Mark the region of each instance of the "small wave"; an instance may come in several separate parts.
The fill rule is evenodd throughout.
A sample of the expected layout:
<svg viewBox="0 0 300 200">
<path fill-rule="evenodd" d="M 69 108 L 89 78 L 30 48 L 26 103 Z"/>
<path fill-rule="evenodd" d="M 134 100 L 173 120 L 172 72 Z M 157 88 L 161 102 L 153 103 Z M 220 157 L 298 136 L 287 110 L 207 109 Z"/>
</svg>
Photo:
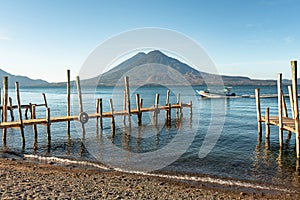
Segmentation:
<svg viewBox="0 0 300 200">
<path fill-rule="evenodd" d="M 24 158 L 31 159 L 36 159 L 40 161 L 55 162 L 57 162 L 63 164 L 75 164 L 85 166 L 89 166 L 105 170 L 113 170 L 115 171 L 127 173 L 148 176 L 163 178 L 179 180 L 186 181 L 202 182 L 207 183 L 222 185 L 238 186 L 240 187 L 256 189 L 283 192 L 295 193 L 297 192 L 290 189 L 288 189 L 280 188 L 272 186 L 264 186 L 246 182 L 234 180 L 226 180 L 217 178 L 209 177 L 202 177 L 190 176 L 186 175 L 184 176 L 170 175 L 153 173 L 138 171 L 132 171 L 119 168 L 110 168 L 103 165 L 87 161 L 78 161 L 69 159 L 54 157 L 46 157 L 35 155 L 26 154 L 25 153 Z"/>
<path fill-rule="evenodd" d="M 24 158 L 31 159 L 36 159 L 40 161 L 55 162 L 57 162 L 63 164 L 75 164 L 85 166 L 89 166 L 105 170 L 112 170 L 112 168 L 109 168 L 102 165 L 86 161 L 78 161 L 69 159 L 54 157 L 45 157 L 36 155 L 26 154 L 25 153 Z"/>
</svg>

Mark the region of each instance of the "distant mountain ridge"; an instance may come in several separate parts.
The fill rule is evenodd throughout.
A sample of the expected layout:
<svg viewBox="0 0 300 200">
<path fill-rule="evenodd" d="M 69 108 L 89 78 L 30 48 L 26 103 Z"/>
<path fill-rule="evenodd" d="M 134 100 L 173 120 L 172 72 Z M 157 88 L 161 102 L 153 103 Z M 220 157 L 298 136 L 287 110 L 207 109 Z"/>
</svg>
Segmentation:
<svg viewBox="0 0 300 200">
<path fill-rule="evenodd" d="M 156 74 L 153 70 L 155 64 L 163 66 L 167 66 L 171 69 L 179 73 L 183 77 L 184 77 L 187 83 L 178 83 L 181 84 L 199 85 L 212 84 L 220 84 L 216 81 L 221 75 L 217 75 L 199 71 L 180 61 L 174 58 L 170 57 L 166 55 L 160 51 L 156 50 L 146 53 L 142 52 L 138 53 L 110 70 L 109 71 L 90 79 L 84 80 L 82 84 L 89 85 L 110 85 L 112 86 L 118 84 L 118 81 L 127 73 L 134 70 L 136 71 L 130 75 L 134 78 L 130 78 L 130 83 L 134 85 L 152 84 L 154 79 L 157 84 L 174 84 L 174 82 L 168 82 L 167 79 L 172 79 L 173 75 L 178 77 L 178 74 L 167 75 L 163 74 L 163 70 L 159 69 L 159 67 L 156 67 Z M 275 85 L 277 81 L 273 80 L 254 80 L 247 77 L 241 76 L 221 76 L 225 85 Z M 144 66 L 147 65 L 149 71 L 145 70 L 139 70 L 139 66 Z M 152 74 L 148 73 L 152 72 Z"/>
<path fill-rule="evenodd" d="M 9 87 L 14 87 L 16 81 L 18 81 L 21 88 L 22 87 L 39 86 L 45 86 L 49 84 L 47 81 L 39 79 L 31 79 L 25 76 L 23 76 L 13 75 L 1 69 L 0 70 L 0 77 L 8 76 L 8 83 Z"/>
<path fill-rule="evenodd" d="M 276 85 L 277 81 L 275 80 L 258 80 L 243 76 L 237 76 L 219 75 L 201 72 L 174 58 L 168 56 L 157 50 L 155 50 L 148 53 L 140 52 L 116 66 L 108 71 L 93 78 L 82 80 L 82 85 L 90 86 L 101 85 L 114 86 L 119 84 L 123 84 L 123 76 L 130 74 L 130 85 L 151 85 L 155 84 L 168 85 L 194 85 L 192 86 L 201 85 L 215 85 L 219 84 L 216 80 L 221 77 L 223 81 L 224 85 L 230 86 L 231 85 Z M 7 76 L 9 77 L 9 87 L 14 87 L 15 82 L 18 81 L 21 87 L 40 86 L 58 86 L 65 85 L 67 82 L 53 83 L 49 83 L 46 81 L 39 79 L 35 80 L 24 76 L 19 76 L 13 75 L 0 69 L 0 77 Z M 291 84 L 291 80 L 283 79 L 283 85 Z"/>
</svg>

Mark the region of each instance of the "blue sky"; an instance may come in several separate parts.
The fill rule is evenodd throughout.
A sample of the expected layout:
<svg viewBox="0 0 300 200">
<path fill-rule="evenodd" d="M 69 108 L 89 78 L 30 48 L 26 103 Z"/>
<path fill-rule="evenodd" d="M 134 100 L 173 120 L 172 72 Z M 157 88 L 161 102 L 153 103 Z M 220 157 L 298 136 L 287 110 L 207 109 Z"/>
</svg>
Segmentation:
<svg viewBox="0 0 300 200">
<path fill-rule="evenodd" d="M 284 78 L 290 78 L 290 60 L 300 59 L 300 0 L 254 0 L 250 1 L 236 0 L 196 0 L 182 1 L 176 0 L 168 1 L 156 0 L 120 1 L 112 0 L 108 1 L 54 0 L 0 0 L 0 68 L 14 74 L 25 75 L 35 79 L 40 78 L 52 82 L 65 81 L 65 69 L 71 69 L 73 77 L 77 74 L 84 61 L 97 46 L 109 38 L 122 32 L 138 28 L 149 27 L 157 27 L 171 29 L 184 34 L 196 41 L 203 47 L 214 62 L 220 74 L 248 76 L 252 78 L 275 79 L 278 72 L 284 73 Z"/>
</svg>

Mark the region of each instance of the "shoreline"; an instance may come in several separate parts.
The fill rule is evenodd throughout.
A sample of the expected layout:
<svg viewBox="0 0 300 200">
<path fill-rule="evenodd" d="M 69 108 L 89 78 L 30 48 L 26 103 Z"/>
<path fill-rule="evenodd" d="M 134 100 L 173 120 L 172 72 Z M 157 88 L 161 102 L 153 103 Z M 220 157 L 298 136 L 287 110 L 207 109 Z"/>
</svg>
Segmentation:
<svg viewBox="0 0 300 200">
<path fill-rule="evenodd" d="M 0 199 L 11 199 L 20 198 L 41 199 L 52 198 L 67 199 L 88 199 L 92 198 L 97 199 L 300 199 L 300 193 L 284 192 L 278 192 L 254 189 L 250 189 L 227 185 L 221 185 L 210 183 L 195 181 L 180 180 L 137 174 L 101 169 L 89 166 L 84 166 L 73 164 L 60 165 L 59 163 L 51 162 L 48 163 L 36 162 L 30 159 L 22 158 L 0 158 L 0 174 L 1 178 L 0 195 Z"/>
</svg>

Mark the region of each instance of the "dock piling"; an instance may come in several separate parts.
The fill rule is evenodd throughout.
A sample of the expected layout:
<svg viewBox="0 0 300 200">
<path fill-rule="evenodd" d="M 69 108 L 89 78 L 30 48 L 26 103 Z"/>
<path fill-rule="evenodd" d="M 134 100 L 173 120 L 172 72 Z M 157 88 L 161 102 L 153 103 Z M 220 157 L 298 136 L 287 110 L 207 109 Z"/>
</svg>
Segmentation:
<svg viewBox="0 0 300 200">
<path fill-rule="evenodd" d="M 12 99 L 13 98 L 9 97 L 9 106 L 8 106 L 10 111 L 11 119 L 11 121 L 14 121 L 14 117 L 13 106 Z"/>
<path fill-rule="evenodd" d="M 70 75 L 70 71 L 68 68 L 67 73 L 67 116 L 70 116 L 71 114 L 71 108 L 70 104 L 71 94 L 70 86 L 71 88 Z M 70 121 L 67 121 L 67 129 L 69 131 L 67 131 L 69 135 L 70 130 L 69 132 L 70 128 Z"/>
<path fill-rule="evenodd" d="M 180 100 L 180 95 L 178 95 L 177 104 L 170 104 L 169 100 L 170 90 L 167 93 L 166 105 L 159 106 L 159 94 L 156 94 L 154 107 L 143 108 L 143 99 L 141 99 L 139 94 L 136 95 L 136 109 L 131 110 L 130 105 L 130 97 L 128 77 L 125 77 L 125 99 L 124 105 L 127 110 L 115 111 L 113 105 L 113 100 L 110 98 L 110 106 L 111 112 L 103 112 L 102 98 L 96 100 L 96 113 L 87 115 L 89 114 L 83 112 L 83 106 L 81 89 L 79 76 L 76 77 L 76 82 L 78 93 L 80 116 L 71 116 L 70 107 L 70 89 L 69 84 L 70 80 L 69 75 L 69 69 L 66 75 L 68 75 L 67 92 L 67 113 L 63 116 L 51 117 L 51 113 L 47 103 L 46 95 L 42 93 L 44 100 L 44 104 L 34 104 L 30 103 L 27 105 L 21 105 L 20 96 L 19 83 L 16 81 L 16 89 L 17 105 L 12 105 L 12 100 L 10 100 L 10 105 L 8 105 L 8 77 L 3 77 L 3 106 L 1 106 L 3 119 L 0 123 L 0 127 L 3 131 L 2 138 L 3 146 L 6 146 L 6 134 L 7 128 L 20 128 L 23 147 L 24 149 L 25 145 L 24 126 L 32 126 L 34 135 L 34 140 L 33 149 L 36 150 L 37 146 L 37 125 L 41 124 L 46 126 L 46 130 L 48 145 L 49 149 L 51 146 L 51 123 L 62 122 L 66 122 L 70 123 L 70 121 L 80 121 L 83 129 L 83 139 L 84 141 L 85 133 L 84 125 L 88 120 L 90 118 L 96 118 L 96 124 L 98 129 L 98 121 L 100 118 L 100 126 L 103 130 L 102 118 L 112 118 L 112 133 L 115 134 L 115 116 L 128 116 L 128 127 L 130 130 L 131 124 L 130 117 L 132 114 L 137 115 L 139 127 L 142 125 L 142 116 L 143 112 L 152 112 L 155 119 L 154 123 L 157 124 L 158 114 L 161 110 L 165 110 L 167 113 L 167 122 L 169 123 L 171 119 L 171 109 L 175 109 L 180 110 L 181 116 L 183 107 L 192 107 L 192 101 L 188 104 L 183 104 Z M 8 109 L 14 109 L 18 107 L 19 120 L 15 121 L 7 122 L 7 113 Z M 36 113 L 36 107 L 46 106 L 45 117 L 37 118 Z M 27 113 L 30 109 L 30 119 L 27 118 L 23 120 L 22 115 L 22 109 L 27 109 Z M 70 128 L 68 124 L 68 140 L 70 138 Z"/>
<path fill-rule="evenodd" d="M 20 130 L 22 139 L 22 148 L 26 147 L 25 146 L 25 142 L 24 129 L 22 115 L 21 106 L 20 99 L 19 88 L 19 84 L 17 81 L 15 84 L 16 90 L 16 94 L 18 109 L 18 114 L 20 126 Z"/>
<path fill-rule="evenodd" d="M 52 145 L 51 144 L 51 132 L 50 127 L 51 123 L 50 112 L 50 108 L 46 108 L 46 120 L 47 130 L 47 134 L 48 146 Z"/>
<path fill-rule="evenodd" d="M 127 76 L 123 79 L 125 79 L 125 89 L 127 104 L 127 106 L 128 110 L 127 108 L 128 116 L 128 124 L 130 127 L 131 123 L 131 111 L 130 100 L 130 96 L 129 81 L 129 77 Z"/>
<path fill-rule="evenodd" d="M 171 119 L 171 111 L 170 106 L 171 106 L 169 102 L 170 96 L 170 90 L 167 90 L 166 101 L 166 106 L 168 106 L 168 109 L 166 109 L 166 119 L 167 125 L 170 125 Z"/>
<path fill-rule="evenodd" d="M 258 132 L 260 138 L 262 133 L 261 120 L 261 113 L 260 98 L 260 89 L 258 88 L 255 89 L 256 105 L 257 116 L 258 128 Z"/>
<path fill-rule="evenodd" d="M 3 78 L 3 103 L 2 118 L 2 122 L 7 122 L 7 112 L 8 96 L 8 78 L 9 77 L 5 76 Z M 2 139 L 3 145 L 6 146 L 6 139 L 7 129 L 5 128 L 3 128 Z"/>
<path fill-rule="evenodd" d="M 47 109 L 48 107 L 47 99 L 45 93 L 42 93 L 43 98 L 44 100 L 44 104 Z"/>
<path fill-rule="evenodd" d="M 99 99 L 100 114 L 100 127 L 102 131 L 103 129 L 103 115 L 102 117 L 103 113 L 103 109 L 102 98 Z"/>
<path fill-rule="evenodd" d="M 292 87 L 290 86 L 288 86 L 289 96 L 291 108 L 291 111 L 293 119 L 294 119 L 294 103 L 293 94 Z"/>
<path fill-rule="evenodd" d="M 159 95 L 160 94 L 156 93 L 155 104 L 154 105 L 155 109 L 153 115 L 153 119 L 154 125 L 157 125 L 158 115 L 159 111 L 158 107 L 159 103 Z"/>
<path fill-rule="evenodd" d="M 115 130 L 115 125 L 114 112 L 113 101 L 110 97 L 109 103 L 110 102 L 111 115 L 112 121 L 112 128 L 113 132 L 112 132 L 114 136 Z"/>
<path fill-rule="evenodd" d="M 294 109 L 295 129 L 296 135 L 296 148 L 297 158 L 300 158 L 300 145 L 299 130 L 300 132 L 299 125 L 299 115 L 298 98 L 297 80 L 297 61 L 291 61 L 292 79 L 292 91 L 293 95 Z"/>
<path fill-rule="evenodd" d="M 265 133 L 266 139 L 268 139 L 270 134 L 270 130 L 269 126 L 270 128 L 269 121 L 269 107 L 266 108 L 265 119 L 265 123 L 266 135 Z"/>
<path fill-rule="evenodd" d="M 278 73 L 277 80 L 277 84 L 278 100 L 278 108 L 279 124 L 279 137 L 280 147 L 284 146 L 283 145 L 283 106 L 282 101 L 283 103 L 282 96 L 282 74 L 280 73 Z"/>
<path fill-rule="evenodd" d="M 37 125 L 35 124 L 33 125 L 34 139 L 34 148 L 38 147 L 37 146 L 37 136 L 38 138 L 37 129 Z M 31 114 L 31 119 L 36 119 L 36 107 L 35 105 L 31 105 L 31 111 L 32 109 Z"/>
<path fill-rule="evenodd" d="M 140 96 L 137 92 L 136 96 L 136 100 L 137 112 L 137 121 L 139 126 L 141 126 L 142 122 L 141 119 L 142 121 L 141 116 L 142 118 L 141 111 L 141 105 Z"/>
</svg>

